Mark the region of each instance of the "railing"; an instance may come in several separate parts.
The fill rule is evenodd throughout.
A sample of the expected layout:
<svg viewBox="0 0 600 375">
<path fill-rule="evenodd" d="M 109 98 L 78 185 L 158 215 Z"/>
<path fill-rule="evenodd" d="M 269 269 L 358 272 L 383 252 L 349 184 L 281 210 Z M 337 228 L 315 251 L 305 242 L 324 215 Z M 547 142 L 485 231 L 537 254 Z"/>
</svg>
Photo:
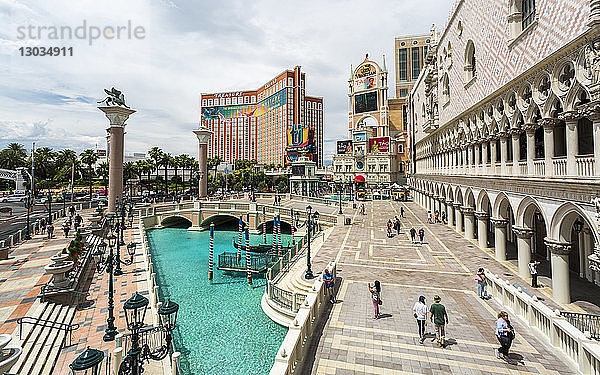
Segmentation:
<svg viewBox="0 0 600 375">
<path fill-rule="evenodd" d="M 147 343 L 151 351 L 153 351 L 161 347 L 165 342 L 165 338 L 167 332 L 165 328 L 161 326 L 155 327 L 150 325 L 142 328 L 139 332 L 139 344 L 142 348 Z M 132 337 L 131 333 L 123 335 L 121 344 L 123 349 L 123 353 L 126 355 L 131 348 L 132 344 Z"/>
<path fill-rule="evenodd" d="M 519 161 L 518 166 L 519 164 L 519 174 L 522 176 L 526 176 L 528 172 L 527 169 L 527 162 L 525 161 Z"/>
<path fill-rule="evenodd" d="M 267 284 L 267 293 L 269 298 L 279 306 L 285 309 L 290 311 L 297 312 L 297 310 L 294 311 L 295 299 L 294 293 L 291 292 L 278 287 L 269 281 Z"/>
<path fill-rule="evenodd" d="M 298 307 L 293 324 L 288 331 L 277 353 L 274 364 L 269 373 L 271 375 L 292 375 L 301 374 L 303 370 L 303 363 L 310 347 L 312 343 L 311 339 L 314 332 L 320 323 L 320 320 L 326 318 L 323 313 L 328 303 L 324 284 L 321 279 L 317 279 L 313 285 L 312 291 L 307 294 L 302 301 L 295 301 Z M 333 262 L 326 266 L 332 273 L 335 279 L 337 274 L 336 269 L 336 264 Z"/>
<path fill-rule="evenodd" d="M 591 338 L 591 332 L 587 330 L 583 332 L 571 323 L 569 319 L 578 320 L 573 316 L 569 317 L 557 310 L 553 311 L 541 302 L 536 297 L 522 291 L 520 287 L 516 288 L 504 280 L 486 270 L 485 274 L 494 299 L 505 309 L 523 321 L 525 325 L 539 333 L 538 337 L 544 338 L 549 344 L 562 351 L 571 361 L 571 365 L 578 368 L 580 373 L 585 374 L 600 375 L 600 343 Z"/>
<path fill-rule="evenodd" d="M 545 174 L 545 161 L 543 160 L 534 160 L 533 165 L 534 163 L 534 175 L 537 176 L 544 176 Z"/>
<path fill-rule="evenodd" d="M 570 323 L 582 332 L 589 332 L 591 337 L 597 340 L 600 340 L 600 315 L 589 314 L 570 312 L 561 311 L 561 316 L 565 317 L 569 323 Z"/>
<path fill-rule="evenodd" d="M 72 295 L 72 297 L 69 302 L 69 304 L 74 304 L 78 307 L 81 303 L 83 299 L 84 301 L 89 294 L 88 292 L 81 292 L 73 289 L 57 287 L 49 284 L 46 284 L 41 287 L 41 302 L 45 302 L 46 298 L 47 298 L 47 294 L 52 293 L 62 293 Z"/>
<path fill-rule="evenodd" d="M 19 326 L 19 339 L 21 339 L 22 333 L 22 328 L 23 324 L 31 324 L 35 327 L 36 326 L 40 326 L 44 328 L 48 328 L 62 330 L 68 333 L 69 341 L 69 347 L 72 343 L 72 334 L 71 336 L 72 331 L 76 330 L 81 326 L 77 323 L 73 324 L 67 324 L 39 318 L 29 317 L 25 316 L 17 319 L 16 321 Z"/>
<path fill-rule="evenodd" d="M 235 252 L 225 252 L 218 255 L 218 268 L 226 268 L 233 269 L 246 270 L 247 264 L 247 258 L 246 254 L 241 255 L 238 259 L 238 254 Z M 271 256 L 268 254 L 250 254 L 250 268 L 252 271 L 259 272 L 265 271 L 268 265 Z"/>
<path fill-rule="evenodd" d="M 577 155 L 576 158 L 577 176 L 594 176 L 594 156 L 582 155 Z"/>
<path fill-rule="evenodd" d="M 286 252 L 274 263 L 273 263 L 267 271 L 267 275 L 266 276 L 268 281 L 275 281 L 289 271 L 290 268 L 293 263 L 293 260 L 296 255 L 300 253 L 302 249 L 308 240 L 308 236 L 306 235 L 299 240 Z"/>
<path fill-rule="evenodd" d="M 553 170 L 554 176 L 566 176 L 567 174 L 567 162 L 566 157 L 562 156 L 564 157 L 556 157 L 552 158 Z"/>
</svg>

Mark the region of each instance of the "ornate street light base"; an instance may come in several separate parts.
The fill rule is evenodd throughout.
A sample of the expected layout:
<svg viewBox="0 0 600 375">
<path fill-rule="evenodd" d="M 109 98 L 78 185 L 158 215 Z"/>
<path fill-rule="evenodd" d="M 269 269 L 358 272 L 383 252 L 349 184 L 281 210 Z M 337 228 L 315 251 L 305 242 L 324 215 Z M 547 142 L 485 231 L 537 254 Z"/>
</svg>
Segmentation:
<svg viewBox="0 0 600 375">
<path fill-rule="evenodd" d="M 105 331 L 105 335 L 103 337 L 103 341 L 107 342 L 112 341 L 116 338 L 115 337 L 118 333 L 118 332 L 115 326 L 113 325 L 114 317 L 110 318 L 109 317 L 108 327 Z"/>
<path fill-rule="evenodd" d="M 309 268 L 308 268 L 305 273 L 305 278 L 309 280 L 314 278 L 314 275 L 311 269 Z"/>
</svg>

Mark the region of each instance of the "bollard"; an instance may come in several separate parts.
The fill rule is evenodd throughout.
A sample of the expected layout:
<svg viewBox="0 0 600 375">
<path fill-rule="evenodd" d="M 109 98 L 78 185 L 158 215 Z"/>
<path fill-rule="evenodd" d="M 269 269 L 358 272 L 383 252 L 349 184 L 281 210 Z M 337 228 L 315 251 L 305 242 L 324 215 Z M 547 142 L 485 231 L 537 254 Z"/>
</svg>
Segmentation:
<svg viewBox="0 0 600 375">
<path fill-rule="evenodd" d="M 122 361 L 123 355 L 123 349 L 124 348 L 120 347 L 113 350 L 113 367 L 112 372 L 111 370 L 112 375 L 118 375 L 118 371 Z"/>
<path fill-rule="evenodd" d="M 183 375 L 179 373 L 180 363 L 180 352 L 175 352 L 172 354 L 171 361 L 171 375 Z"/>
<path fill-rule="evenodd" d="M 263 206 L 262 214 L 263 218 L 263 241 L 265 245 L 267 243 L 266 232 L 266 208 Z"/>
<path fill-rule="evenodd" d="M 209 250 L 209 266 L 208 279 L 211 280 L 213 279 L 213 257 L 214 237 L 214 223 L 211 223 L 210 227 Z"/>
<path fill-rule="evenodd" d="M 122 348 L 123 336 L 123 334 L 122 333 L 118 333 L 115 337 L 115 349 L 120 348 Z"/>
<path fill-rule="evenodd" d="M 156 314 L 154 314 L 154 325 L 157 326 L 158 326 L 160 322 L 160 318 L 158 312 L 158 311 L 161 307 L 163 304 L 162 302 L 158 302 L 156 305 Z"/>
<path fill-rule="evenodd" d="M 250 250 L 249 243 L 249 230 L 250 229 L 246 228 L 245 236 L 246 242 L 246 268 L 247 274 L 248 284 L 252 285 L 252 275 L 250 265 L 250 255 L 249 248 Z"/>
<path fill-rule="evenodd" d="M 239 232 L 238 248 L 237 255 L 238 263 L 241 259 L 241 251 L 242 243 L 243 223 L 243 217 L 244 216 L 240 215 L 238 228 Z"/>
<path fill-rule="evenodd" d="M 153 290 L 156 285 L 156 280 L 155 282 L 156 274 L 157 273 L 152 273 L 150 278 L 151 284 L 150 286 Z"/>
<path fill-rule="evenodd" d="M 158 299 L 158 294 L 159 288 L 158 286 L 154 286 L 154 294 L 153 298 L 155 306 L 157 304 L 159 300 Z"/>
</svg>

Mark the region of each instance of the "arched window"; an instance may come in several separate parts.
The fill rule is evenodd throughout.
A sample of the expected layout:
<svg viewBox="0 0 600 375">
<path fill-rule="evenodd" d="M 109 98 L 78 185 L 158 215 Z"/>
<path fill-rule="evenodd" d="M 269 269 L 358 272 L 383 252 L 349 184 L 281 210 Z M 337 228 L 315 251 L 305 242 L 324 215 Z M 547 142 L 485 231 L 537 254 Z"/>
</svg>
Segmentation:
<svg viewBox="0 0 600 375">
<path fill-rule="evenodd" d="M 557 157 L 561 157 L 566 156 L 566 126 L 564 121 L 560 121 L 555 127 L 553 132 L 554 140 L 554 154 L 553 156 Z"/>
<path fill-rule="evenodd" d="M 442 94 L 443 104 L 444 104 L 450 100 L 449 78 L 447 73 L 445 73 L 442 78 Z"/>
<path fill-rule="evenodd" d="M 520 133 L 519 138 L 519 161 L 526 161 L 527 157 L 527 146 L 526 131 L 525 133 L 524 131 Z"/>
<path fill-rule="evenodd" d="M 591 121 L 586 117 L 584 117 L 578 120 L 577 128 L 578 142 L 578 155 L 585 155 L 594 154 L 593 130 L 593 126 Z"/>
<path fill-rule="evenodd" d="M 535 157 L 536 159 L 540 159 L 545 157 L 544 148 L 544 130 L 542 126 L 539 126 L 536 130 L 534 136 L 534 145 Z"/>
<path fill-rule="evenodd" d="M 532 24 L 535 19 L 536 11 L 535 0 L 522 0 L 521 2 L 522 8 L 521 6 L 522 16 L 522 30 L 526 29 L 530 24 Z"/>
<path fill-rule="evenodd" d="M 469 40 L 467 43 L 465 53 L 465 62 L 464 67 L 465 75 L 465 79 L 468 83 L 476 74 L 476 66 L 475 49 L 473 41 Z"/>
</svg>

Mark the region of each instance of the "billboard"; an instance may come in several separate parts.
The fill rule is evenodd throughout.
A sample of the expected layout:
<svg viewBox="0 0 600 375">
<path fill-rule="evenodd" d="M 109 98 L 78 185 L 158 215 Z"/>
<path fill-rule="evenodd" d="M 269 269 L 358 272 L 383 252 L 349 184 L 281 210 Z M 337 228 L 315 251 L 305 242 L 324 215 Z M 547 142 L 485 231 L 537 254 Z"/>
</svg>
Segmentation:
<svg viewBox="0 0 600 375">
<path fill-rule="evenodd" d="M 380 137 L 376 138 L 370 138 L 369 141 L 369 152 L 372 153 L 385 153 L 389 152 L 390 148 L 390 138 L 388 137 Z"/>
<path fill-rule="evenodd" d="M 354 134 L 354 142 L 365 142 L 366 140 L 366 133 L 358 133 Z"/>
<path fill-rule="evenodd" d="M 352 154 L 352 140 L 345 140 L 343 141 L 337 141 L 337 154 Z"/>
<path fill-rule="evenodd" d="M 296 124 L 294 125 L 288 126 L 287 137 L 286 157 L 288 162 L 296 161 L 301 156 L 305 156 L 314 161 L 316 157 L 315 134 L 314 129 L 305 124 Z"/>
<path fill-rule="evenodd" d="M 241 118 L 258 117 L 266 113 L 272 109 L 280 106 L 286 103 L 286 90 L 282 90 L 277 93 L 267 98 L 256 104 L 233 105 L 213 107 L 203 107 L 201 115 L 202 119 L 207 120 L 215 120 L 219 119 L 225 121 L 229 121 L 236 118 Z"/>
</svg>

